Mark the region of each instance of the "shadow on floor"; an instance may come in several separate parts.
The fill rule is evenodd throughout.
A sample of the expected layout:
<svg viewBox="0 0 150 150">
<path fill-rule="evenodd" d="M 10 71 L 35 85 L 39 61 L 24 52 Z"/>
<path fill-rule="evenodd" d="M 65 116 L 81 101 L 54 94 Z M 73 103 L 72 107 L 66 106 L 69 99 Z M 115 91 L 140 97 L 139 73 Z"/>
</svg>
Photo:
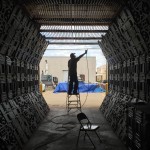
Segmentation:
<svg viewBox="0 0 150 150">
<path fill-rule="evenodd" d="M 56 106 L 55 107 L 51 107 L 49 114 L 47 116 L 33 135 L 26 145 L 25 145 L 23 150 L 76 150 L 92 150 L 94 149 L 88 138 L 84 140 L 84 136 L 80 136 L 78 147 L 76 145 L 79 128 L 79 124 L 77 120 L 76 116 L 79 112 L 80 111 L 72 110 L 70 112 L 68 116 L 66 109 L 62 107 Z M 96 149 L 105 150 L 126 150 L 126 148 L 124 145 L 114 133 L 112 129 L 107 122 L 100 111 L 96 108 L 85 108 L 81 110 L 88 116 L 88 117 L 91 121 L 91 122 L 99 125 L 100 127 L 98 133 L 101 137 L 102 143 L 100 143 L 95 134 L 91 133 L 90 132 L 90 137 L 91 137 L 96 147 Z"/>
</svg>

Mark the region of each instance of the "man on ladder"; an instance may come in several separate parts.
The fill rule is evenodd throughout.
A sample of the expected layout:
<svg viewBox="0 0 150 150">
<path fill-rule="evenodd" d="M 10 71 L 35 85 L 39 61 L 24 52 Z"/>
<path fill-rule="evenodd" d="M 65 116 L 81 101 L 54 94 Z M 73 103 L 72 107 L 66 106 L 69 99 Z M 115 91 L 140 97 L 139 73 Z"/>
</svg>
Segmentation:
<svg viewBox="0 0 150 150">
<path fill-rule="evenodd" d="M 71 59 L 68 61 L 68 70 L 69 68 L 68 76 L 69 74 L 68 79 L 70 80 L 68 80 L 69 82 L 68 95 L 73 95 L 71 94 L 76 95 L 78 94 L 78 90 L 77 92 L 78 88 L 78 84 L 77 71 L 77 63 L 80 59 L 82 57 L 86 54 L 87 54 L 87 50 L 84 51 L 86 52 L 82 54 L 78 57 L 75 56 L 75 53 L 71 53 L 70 56 Z M 72 92 L 73 90 L 73 94 Z"/>
</svg>

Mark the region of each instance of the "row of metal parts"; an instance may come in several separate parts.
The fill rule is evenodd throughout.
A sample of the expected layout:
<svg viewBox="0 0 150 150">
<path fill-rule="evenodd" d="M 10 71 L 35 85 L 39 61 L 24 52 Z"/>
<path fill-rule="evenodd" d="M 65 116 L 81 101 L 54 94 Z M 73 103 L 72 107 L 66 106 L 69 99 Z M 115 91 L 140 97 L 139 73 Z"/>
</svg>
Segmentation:
<svg viewBox="0 0 150 150">
<path fill-rule="evenodd" d="M 10 5 L 2 5 L 1 13 L 0 28 L 0 53 L 13 59 L 17 59 L 31 63 L 37 64 L 39 63 L 48 44 L 45 39 L 39 32 L 38 26 L 26 15 L 25 14 L 18 5 L 12 4 L 14 2 L 10 1 Z M 5 15 L 6 13 L 8 13 L 6 18 Z M 2 4 L 4 4 L 3 1 Z"/>
<path fill-rule="evenodd" d="M 140 1 L 136 0 L 135 1 L 131 0 L 130 0 L 127 6 L 128 7 L 125 7 L 117 18 L 115 22 L 110 26 L 110 28 L 105 36 L 103 37 L 101 42 L 99 42 L 100 47 L 101 47 L 104 54 L 108 61 L 109 62 L 114 64 L 128 60 L 140 55 L 149 53 L 150 43 L 150 25 L 149 27 L 150 22 L 148 18 L 149 18 L 150 14 L 149 11 L 146 11 L 150 6 L 149 2 L 145 0 Z M 141 20 L 136 21 L 138 20 L 137 19 L 141 18 Z M 143 9 L 144 6 L 144 11 Z"/>
<path fill-rule="evenodd" d="M 34 131 L 42 120 L 45 117 L 49 110 L 49 108 L 41 94 L 37 92 L 30 92 L 32 93 L 25 94 L 14 99 L 10 100 L 6 102 L 1 102 L 0 105 L 0 137 L 1 149 L 3 150 L 7 150 L 11 149 L 20 150 L 24 147 L 23 146 L 28 140 L 31 136 Z"/>
</svg>

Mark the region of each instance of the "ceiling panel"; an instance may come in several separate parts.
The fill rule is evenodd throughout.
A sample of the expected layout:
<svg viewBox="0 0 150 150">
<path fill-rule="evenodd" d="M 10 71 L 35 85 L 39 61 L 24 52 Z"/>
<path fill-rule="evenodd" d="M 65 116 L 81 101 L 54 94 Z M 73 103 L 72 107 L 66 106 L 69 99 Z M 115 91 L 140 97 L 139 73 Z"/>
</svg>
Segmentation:
<svg viewBox="0 0 150 150">
<path fill-rule="evenodd" d="M 124 6 L 127 0 L 18 0 L 18 3 L 27 11 L 30 16 L 30 18 L 36 22 L 41 26 L 40 31 L 49 41 L 54 40 L 58 42 L 58 40 L 68 40 L 70 36 L 71 41 L 76 40 L 74 41 L 79 40 L 79 41 L 84 43 L 86 39 L 87 40 L 93 40 L 95 37 L 95 40 L 101 39 L 101 36 L 105 34 L 112 23 L 118 14 Z"/>
</svg>

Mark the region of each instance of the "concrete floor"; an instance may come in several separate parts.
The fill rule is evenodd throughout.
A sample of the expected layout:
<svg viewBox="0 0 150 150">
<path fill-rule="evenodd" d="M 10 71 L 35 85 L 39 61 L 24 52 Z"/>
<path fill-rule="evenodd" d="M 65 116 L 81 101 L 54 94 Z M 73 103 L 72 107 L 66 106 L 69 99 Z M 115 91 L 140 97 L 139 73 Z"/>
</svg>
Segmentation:
<svg viewBox="0 0 150 150">
<path fill-rule="evenodd" d="M 43 93 L 43 95 L 47 102 L 50 107 L 50 112 L 40 125 L 24 148 L 24 150 L 79 150 L 90 150 L 94 149 L 88 138 L 86 137 L 85 142 L 83 136 L 80 137 L 78 147 L 76 145 L 79 128 L 79 124 L 77 120 L 76 116 L 79 112 L 79 110 L 74 109 L 69 112 L 69 114 L 67 113 L 66 106 L 66 93 L 53 94 L 52 91 L 47 91 Z M 105 95 L 105 93 L 91 93 L 87 95 L 86 93 L 82 94 L 81 92 L 81 101 L 82 105 L 85 102 L 84 106 L 82 107 L 82 111 L 86 114 L 91 121 L 91 122 L 99 125 L 100 127 L 98 131 L 99 136 L 101 137 L 102 143 L 100 143 L 96 135 L 92 133 L 90 133 L 90 135 L 96 147 L 96 149 L 101 150 L 126 150 L 125 146 L 124 145 L 114 133 L 112 129 L 99 110 L 99 107 L 102 102 Z"/>
</svg>

